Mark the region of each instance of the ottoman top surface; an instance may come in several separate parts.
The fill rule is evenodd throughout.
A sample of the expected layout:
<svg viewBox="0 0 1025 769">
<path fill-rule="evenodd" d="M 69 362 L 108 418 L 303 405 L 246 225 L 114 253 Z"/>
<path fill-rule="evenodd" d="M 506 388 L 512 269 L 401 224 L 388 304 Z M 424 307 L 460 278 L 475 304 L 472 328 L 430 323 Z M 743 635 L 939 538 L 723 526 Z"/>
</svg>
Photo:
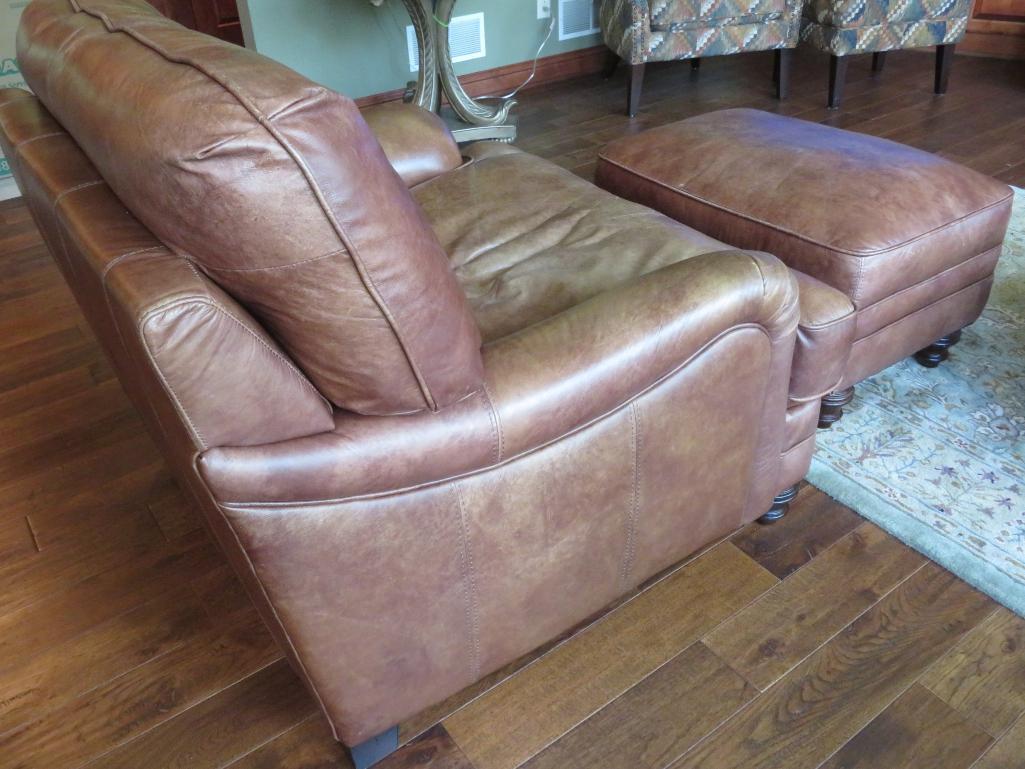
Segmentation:
<svg viewBox="0 0 1025 769">
<path fill-rule="evenodd" d="M 611 163 L 696 200 L 826 248 L 853 256 L 868 256 L 894 249 L 1007 201 L 1012 193 L 1005 184 L 930 153 L 871 136 L 752 109 L 732 109 L 708 113 L 611 142 L 600 152 L 600 162 Z"/>
</svg>

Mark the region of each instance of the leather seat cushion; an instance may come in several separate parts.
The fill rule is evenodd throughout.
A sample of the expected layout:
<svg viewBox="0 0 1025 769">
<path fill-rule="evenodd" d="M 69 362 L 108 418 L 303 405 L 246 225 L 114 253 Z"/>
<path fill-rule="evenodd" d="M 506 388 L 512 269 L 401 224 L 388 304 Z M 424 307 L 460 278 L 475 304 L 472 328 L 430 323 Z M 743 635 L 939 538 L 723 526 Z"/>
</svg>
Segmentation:
<svg viewBox="0 0 1025 769">
<path fill-rule="evenodd" d="M 463 150 L 470 159 L 460 168 L 412 189 L 448 254 L 457 278 L 465 292 L 485 342 L 492 341 L 543 320 L 633 278 L 698 255 L 734 249 L 651 210 L 619 198 L 592 185 L 568 171 L 535 156 L 499 144 L 481 143 Z"/>
<path fill-rule="evenodd" d="M 859 309 L 918 284 L 1002 243 L 1012 204 L 1008 186 L 935 155 L 886 140 L 756 110 L 734 109 L 709 113 L 613 142 L 600 152 L 597 182 L 615 193 L 657 209 L 686 224 L 737 247 L 770 252 L 791 266 L 845 293 Z M 934 297 L 915 295 L 915 302 L 927 302 Z"/>
<path fill-rule="evenodd" d="M 734 23 L 743 23 L 768 17 L 782 15 L 786 10 L 786 0 L 722 0 L 718 2 L 708 2 L 708 0 L 653 0 L 650 5 L 651 29 L 655 31 L 669 31 L 682 27 L 692 27 L 696 25 L 715 26 Z"/>
</svg>

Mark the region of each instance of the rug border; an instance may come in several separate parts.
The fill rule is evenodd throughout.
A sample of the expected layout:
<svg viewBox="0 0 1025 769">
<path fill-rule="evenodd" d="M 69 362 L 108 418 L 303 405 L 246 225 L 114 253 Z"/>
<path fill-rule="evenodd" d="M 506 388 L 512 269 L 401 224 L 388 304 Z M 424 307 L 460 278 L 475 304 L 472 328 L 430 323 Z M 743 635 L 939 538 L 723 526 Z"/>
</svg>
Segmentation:
<svg viewBox="0 0 1025 769">
<path fill-rule="evenodd" d="M 881 497 L 814 458 L 807 476 L 808 482 L 914 549 L 928 557 L 942 567 L 1021 616 L 1025 616 L 1025 591 L 1021 584 L 959 544 L 940 534 L 932 527 L 908 514 Z"/>
</svg>

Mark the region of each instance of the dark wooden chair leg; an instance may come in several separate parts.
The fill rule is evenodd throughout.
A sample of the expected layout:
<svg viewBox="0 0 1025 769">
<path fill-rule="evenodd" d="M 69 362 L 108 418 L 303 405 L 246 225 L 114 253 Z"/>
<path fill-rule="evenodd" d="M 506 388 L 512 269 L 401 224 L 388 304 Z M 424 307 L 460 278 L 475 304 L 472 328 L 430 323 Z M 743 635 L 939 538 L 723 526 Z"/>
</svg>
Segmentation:
<svg viewBox="0 0 1025 769">
<path fill-rule="evenodd" d="M 921 365 L 927 368 L 934 368 L 949 358 L 949 349 L 959 341 L 961 337 L 961 329 L 954 332 L 937 340 L 927 347 L 920 350 L 914 354 L 915 360 Z"/>
<path fill-rule="evenodd" d="M 936 49 L 935 72 L 934 93 L 941 95 L 946 93 L 948 85 L 951 65 L 953 60 L 955 44 L 947 44 L 945 45 L 938 45 Z"/>
<path fill-rule="evenodd" d="M 842 390 L 832 392 L 822 398 L 818 425 L 819 429 L 828 429 L 843 417 L 843 408 L 853 400 L 855 387 L 851 386 Z"/>
<path fill-rule="evenodd" d="M 873 53 L 872 66 L 872 72 L 880 72 L 884 69 L 886 57 L 886 52 L 883 51 Z"/>
<path fill-rule="evenodd" d="M 630 118 L 636 116 L 639 107 L 645 70 L 645 63 L 636 64 L 630 65 L 630 73 L 628 85 L 627 104 L 627 114 Z"/>
<path fill-rule="evenodd" d="M 785 516 L 789 509 L 790 502 L 796 497 L 798 490 L 797 484 L 784 490 L 775 496 L 771 507 L 767 512 L 757 519 L 760 524 L 769 524 L 779 520 Z"/>
<path fill-rule="evenodd" d="M 602 72 L 603 79 L 610 79 L 614 74 L 622 58 L 614 51 L 610 49 L 606 53 L 606 57 Z"/>
<path fill-rule="evenodd" d="M 792 56 L 793 50 L 788 48 L 776 49 L 774 53 L 774 76 L 775 92 L 776 98 L 781 100 L 787 98 L 789 93 Z"/>
<path fill-rule="evenodd" d="M 393 727 L 349 749 L 354 769 L 367 769 L 397 750 L 398 746 L 398 726 Z"/>
<path fill-rule="evenodd" d="M 829 90 L 828 105 L 829 109 L 834 109 L 838 108 L 842 100 L 843 92 L 846 76 L 848 62 L 846 56 L 842 57 L 833 55 L 830 60 Z"/>
<path fill-rule="evenodd" d="M 699 70 L 701 65 L 701 57 L 697 57 L 690 60 L 691 64 L 691 70 Z"/>
</svg>

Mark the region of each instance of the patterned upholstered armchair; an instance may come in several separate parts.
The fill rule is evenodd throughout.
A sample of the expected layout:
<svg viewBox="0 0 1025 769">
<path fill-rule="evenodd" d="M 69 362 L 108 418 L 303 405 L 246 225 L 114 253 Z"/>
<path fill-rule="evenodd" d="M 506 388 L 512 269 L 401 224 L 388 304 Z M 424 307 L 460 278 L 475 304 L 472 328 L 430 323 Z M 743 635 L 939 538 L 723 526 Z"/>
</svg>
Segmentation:
<svg viewBox="0 0 1025 769">
<path fill-rule="evenodd" d="M 777 50 L 774 77 L 777 97 L 782 98 L 786 95 L 789 73 L 789 54 L 799 41 L 802 0 L 601 0 L 600 21 L 604 40 L 610 51 L 610 60 L 606 72 L 609 76 L 621 59 L 630 66 L 627 103 L 629 116 L 635 115 L 639 104 L 645 66 L 647 62 L 689 59 L 697 69 L 701 57 L 764 50 Z"/>
<path fill-rule="evenodd" d="M 972 0 L 809 0 L 805 6 L 801 38 L 815 47 L 831 55 L 829 87 L 829 107 L 834 108 L 840 105 L 849 55 L 873 52 L 873 71 L 881 71 L 887 50 L 936 46 L 935 94 L 945 93 L 955 44 L 963 38 L 971 10 Z"/>
</svg>

